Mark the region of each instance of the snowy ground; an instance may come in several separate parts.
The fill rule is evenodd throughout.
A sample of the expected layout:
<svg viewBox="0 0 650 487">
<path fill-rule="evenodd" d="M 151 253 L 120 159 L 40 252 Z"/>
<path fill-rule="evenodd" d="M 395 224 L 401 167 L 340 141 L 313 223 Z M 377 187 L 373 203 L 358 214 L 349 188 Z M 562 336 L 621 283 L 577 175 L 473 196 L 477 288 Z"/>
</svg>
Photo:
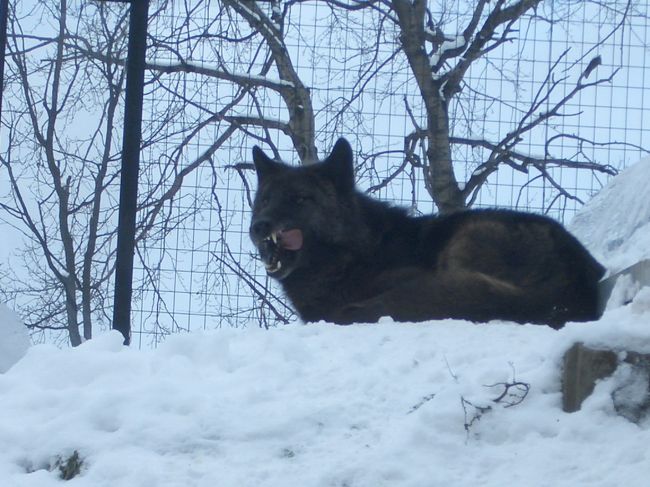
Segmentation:
<svg viewBox="0 0 650 487">
<path fill-rule="evenodd" d="M 577 338 L 595 344 L 616 342 L 650 350 L 650 292 L 633 306 L 611 311 L 599 323 L 573 324 L 558 332 L 542 326 L 495 323 L 480 326 L 454 320 L 413 325 L 390 323 L 341 327 L 326 324 L 294 325 L 274 330 L 223 330 L 202 335 L 175 335 L 154 352 L 125 349 L 116 333 L 102 336 L 72 351 L 45 345 L 36 346 L 0 380 L 0 484 L 11 487 L 60 485 L 56 473 L 48 470 L 58 455 L 67 457 L 76 449 L 84 460 L 84 469 L 71 486 L 340 486 L 578 486 L 647 487 L 650 470 L 650 424 L 635 425 L 615 414 L 610 395 L 616 381 L 603 381 L 577 414 L 562 413 L 559 375 L 562 354 Z M 492 402 L 504 388 L 485 386 L 515 380 L 530 384 L 530 391 L 521 404 L 507 408 Z M 465 426 L 486 406 L 492 407 L 466 431 Z"/>
<path fill-rule="evenodd" d="M 83 462 L 81 473 L 69 485 L 100 487 L 191 487 L 310 487 L 563 486 L 649 487 L 650 481 L 650 418 L 635 425 L 615 413 L 610 395 L 622 383 L 620 374 L 601 382 L 578 413 L 568 414 L 561 410 L 560 377 L 562 354 L 575 342 L 650 353 L 650 288 L 645 287 L 628 306 L 610 308 L 597 323 L 570 324 L 560 331 L 540 326 L 496 322 L 480 325 L 450 320 L 419 324 L 398 324 L 388 320 L 376 325 L 335 326 L 326 324 L 294 325 L 267 331 L 255 328 L 173 336 L 156 350 L 138 351 L 123 347 L 120 334 L 106 334 L 70 351 L 47 345 L 34 346 L 7 373 L 0 373 L 0 487 L 61 485 L 55 461 L 78 451 Z M 629 219 L 617 226 L 619 250 L 641 256 L 645 249 L 625 248 L 628 239 L 650 242 L 650 225 Z M 511 408 L 493 401 L 505 390 L 503 384 L 516 381 L 530 385 L 528 395 Z M 611 235 L 584 219 L 589 235 L 580 235 L 593 249 Z M 602 247 L 601 258 L 624 262 L 613 245 Z M 643 208 L 629 207 L 622 213 L 643 215 Z M 650 205 L 637 197 L 626 205 Z"/>
</svg>

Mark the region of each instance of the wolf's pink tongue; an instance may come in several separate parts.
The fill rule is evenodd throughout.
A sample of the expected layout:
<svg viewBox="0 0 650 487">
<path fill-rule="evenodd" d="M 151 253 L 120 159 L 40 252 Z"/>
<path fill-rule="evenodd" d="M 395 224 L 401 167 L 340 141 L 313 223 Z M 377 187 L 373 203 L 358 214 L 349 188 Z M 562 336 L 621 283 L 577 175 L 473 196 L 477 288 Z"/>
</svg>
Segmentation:
<svg viewBox="0 0 650 487">
<path fill-rule="evenodd" d="M 282 248 L 289 250 L 298 250 L 302 247 L 303 243 L 303 236 L 301 230 L 297 229 L 282 231 L 279 236 L 280 238 L 280 244 Z"/>
</svg>

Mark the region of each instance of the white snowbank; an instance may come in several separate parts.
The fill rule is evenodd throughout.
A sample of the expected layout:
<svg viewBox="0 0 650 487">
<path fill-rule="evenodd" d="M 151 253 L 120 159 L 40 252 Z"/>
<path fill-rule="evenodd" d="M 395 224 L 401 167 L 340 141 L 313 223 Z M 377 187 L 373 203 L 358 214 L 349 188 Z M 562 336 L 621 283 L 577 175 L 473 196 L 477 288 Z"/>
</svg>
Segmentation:
<svg viewBox="0 0 650 487">
<path fill-rule="evenodd" d="M 614 178 L 577 213 L 571 222 L 570 229 L 589 249 L 595 257 L 605 264 L 612 274 L 644 259 L 650 259 L 650 197 L 648 197 L 650 185 L 650 158 L 645 158 L 630 167 Z"/>
<path fill-rule="evenodd" d="M 5 372 L 26 353 L 30 343 L 28 334 L 26 328 L 17 315 L 5 305 L 0 302 L 0 374 Z"/>
<path fill-rule="evenodd" d="M 79 487 L 192 486 L 252 487 L 321 486 L 377 487 L 470 486 L 610 486 L 647 487 L 650 460 L 650 424 L 635 425 L 614 413 L 611 399 L 612 381 L 603 381 L 578 413 L 568 414 L 561 411 L 560 366 L 562 354 L 577 338 L 588 343 L 612 340 L 649 344 L 650 298 L 647 305 L 615 309 L 597 323 L 571 324 L 559 332 L 543 326 L 496 323 L 480 325 L 451 320 L 412 325 L 387 322 L 345 327 L 324 324 L 294 325 L 268 331 L 225 329 L 205 334 L 172 336 L 155 351 L 137 351 L 123 347 L 121 335 L 110 332 L 69 351 L 46 345 L 34 346 L 0 381 L 0 486 L 61 486 L 55 472 L 47 471 L 57 455 L 67 456 L 77 449 L 86 465 L 74 484 Z M 492 401 L 503 392 L 503 386 L 485 387 L 515 379 L 530 384 L 530 393 L 518 406 L 505 407 Z M 478 408 L 489 407 L 467 432 L 464 425 L 480 414 Z"/>
</svg>

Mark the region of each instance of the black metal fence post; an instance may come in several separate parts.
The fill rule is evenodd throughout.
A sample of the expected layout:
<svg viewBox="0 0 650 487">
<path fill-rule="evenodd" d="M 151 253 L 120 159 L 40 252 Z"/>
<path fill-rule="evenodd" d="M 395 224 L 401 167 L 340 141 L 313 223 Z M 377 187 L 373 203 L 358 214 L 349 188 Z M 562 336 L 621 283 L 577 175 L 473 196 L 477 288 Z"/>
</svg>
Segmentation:
<svg viewBox="0 0 650 487">
<path fill-rule="evenodd" d="M 130 14 L 125 102 L 125 115 L 123 137 L 119 214 L 118 226 L 113 321 L 112 328 L 121 332 L 124 337 L 124 344 L 129 346 L 131 338 L 131 316 L 133 269 L 135 241 L 139 160 L 141 137 L 145 57 L 149 0 L 131 0 Z"/>
<path fill-rule="evenodd" d="M 6 48 L 7 32 L 8 4 L 8 0 L 0 0 L 0 119 L 1 121 L 2 104 L 4 88 L 5 87 L 4 80 L 5 52 Z"/>
</svg>

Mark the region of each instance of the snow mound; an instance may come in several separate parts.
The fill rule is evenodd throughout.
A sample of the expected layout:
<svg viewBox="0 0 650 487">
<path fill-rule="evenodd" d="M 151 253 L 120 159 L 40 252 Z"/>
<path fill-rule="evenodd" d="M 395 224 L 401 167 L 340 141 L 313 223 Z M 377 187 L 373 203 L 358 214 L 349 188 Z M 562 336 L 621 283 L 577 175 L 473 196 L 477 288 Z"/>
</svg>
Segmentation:
<svg viewBox="0 0 650 487">
<path fill-rule="evenodd" d="M 0 373 L 4 373 L 25 354 L 30 344 L 27 329 L 16 314 L 5 305 L 0 302 Z"/>
<path fill-rule="evenodd" d="M 635 425 L 615 413 L 611 397 L 615 385 L 604 379 L 578 413 L 568 414 L 561 410 L 560 367 L 563 354 L 576 339 L 593 344 L 616 337 L 621 346 L 650 341 L 647 325 L 650 309 L 625 307 L 614 310 L 597 323 L 570 324 L 560 332 L 543 326 L 494 322 L 485 326 L 450 320 L 411 325 L 390 322 L 342 327 L 327 324 L 293 325 L 271 330 L 224 329 L 208 333 L 172 336 L 155 351 L 137 351 L 122 346 L 122 336 L 114 332 L 98 337 L 71 351 L 47 345 L 35 345 L 0 381 L 0 485 L 20 487 L 60 487 L 55 465 L 57 456 L 65 458 L 78 451 L 83 461 L 82 473 L 72 481 L 79 487 L 214 487 L 285 487 L 289 485 L 316 487 L 415 487 L 444 485 L 493 487 L 508 485 L 572 487 L 576 485 L 646 487 L 650 452 L 650 424 Z M 503 384 L 516 381 L 531 385 L 526 397 L 516 407 L 495 401 L 504 391 Z"/>
<path fill-rule="evenodd" d="M 650 187 L 650 158 L 645 158 L 625 170 L 615 177 L 576 214 L 571 223 L 570 230 L 578 237 L 600 262 L 604 263 L 612 274 L 645 259 L 650 259 L 650 199 L 647 195 Z"/>
</svg>

